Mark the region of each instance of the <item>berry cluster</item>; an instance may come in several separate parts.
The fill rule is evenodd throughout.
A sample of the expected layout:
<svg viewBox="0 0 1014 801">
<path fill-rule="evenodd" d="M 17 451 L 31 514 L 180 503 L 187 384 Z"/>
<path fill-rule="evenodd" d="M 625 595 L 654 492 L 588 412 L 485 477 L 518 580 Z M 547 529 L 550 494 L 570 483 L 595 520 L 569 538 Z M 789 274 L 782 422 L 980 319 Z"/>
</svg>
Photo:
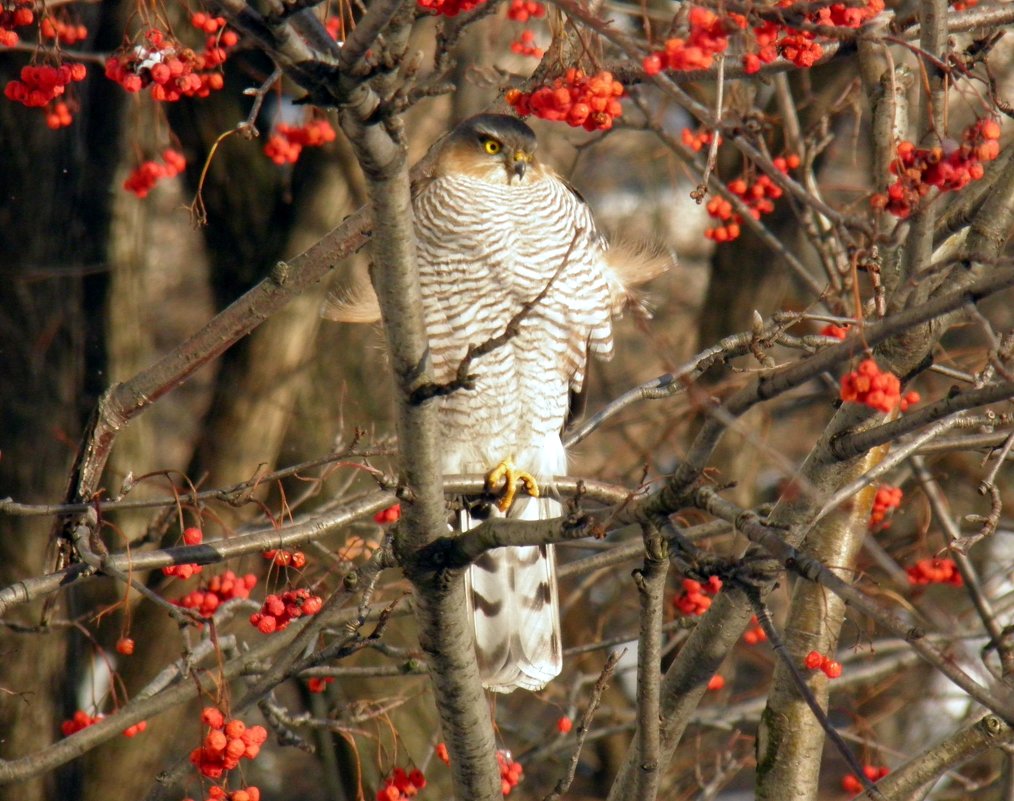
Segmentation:
<svg viewBox="0 0 1014 801">
<path fill-rule="evenodd" d="M 253 759 L 257 757 L 261 747 L 267 738 L 267 731 L 260 725 L 248 727 L 239 719 L 227 719 L 221 711 L 214 707 L 207 707 L 202 711 L 201 720 L 209 729 L 201 745 L 193 750 L 190 755 L 190 760 L 204 776 L 213 779 L 219 779 L 224 772 L 236 768 L 242 758 Z"/>
<path fill-rule="evenodd" d="M 545 5 L 537 0 L 511 0 L 507 13 L 508 18 L 516 22 L 525 23 L 534 18 L 538 19 L 546 16 L 546 9 Z"/>
<path fill-rule="evenodd" d="M 750 184 L 743 176 L 728 183 L 727 188 L 747 206 L 751 217 L 757 219 L 774 211 L 774 201 L 782 197 L 783 191 L 767 174 L 759 174 Z M 731 203 L 720 196 L 715 196 L 705 206 L 709 215 L 721 223 L 705 231 L 705 236 L 718 243 L 733 241 L 740 236 L 742 219 L 739 214 L 734 213 Z M 800 165 L 800 161 L 797 155 L 774 158 L 773 165 L 784 174 Z"/>
<path fill-rule="evenodd" d="M 822 654 L 814 650 L 808 653 L 804 661 L 805 667 L 810 670 L 821 670 L 828 678 L 833 679 L 840 677 L 842 674 L 842 666 L 840 662 L 833 660 L 830 656 Z"/>
<path fill-rule="evenodd" d="M 339 16 L 331 15 L 326 18 L 324 25 L 330 37 L 339 42 L 343 41 L 344 25 L 344 20 Z"/>
<path fill-rule="evenodd" d="M 390 506 L 374 515 L 373 520 L 380 524 L 384 524 L 397 522 L 400 518 L 401 514 L 401 508 L 400 504 L 395 504 Z"/>
<path fill-rule="evenodd" d="M 689 12 L 689 32 L 687 38 L 671 38 L 666 41 L 662 50 L 651 53 L 642 62 L 643 71 L 649 76 L 656 75 L 665 70 L 683 71 L 702 70 L 710 68 L 716 55 L 724 52 L 727 48 L 730 33 L 746 25 L 746 18 L 736 14 L 730 14 L 724 20 L 712 11 L 695 5 Z"/>
<path fill-rule="evenodd" d="M 573 127 L 583 127 L 586 131 L 608 130 L 612 127 L 614 119 L 623 115 L 620 100 L 624 93 L 623 85 L 608 71 L 602 71 L 590 77 L 578 68 L 569 68 L 562 77 L 558 77 L 551 84 L 540 87 L 529 93 L 514 89 L 507 91 L 505 98 L 519 116 L 523 117 L 532 114 L 551 121 L 564 121 Z"/>
<path fill-rule="evenodd" d="M 823 57 L 822 38 L 812 31 L 795 29 L 774 20 L 768 19 L 752 29 L 753 44 L 742 58 L 745 74 L 755 74 L 764 65 L 772 62 L 780 55 L 800 68 L 810 68 Z M 836 3 L 814 9 L 805 15 L 805 21 L 814 25 L 853 28 L 859 28 L 882 12 L 885 7 L 884 0 L 867 0 L 866 5 L 856 5 Z M 792 8 L 795 0 L 780 0 L 777 6 L 783 8 Z"/>
<path fill-rule="evenodd" d="M 139 198 L 145 198 L 160 180 L 172 178 L 181 173 L 186 167 L 186 159 L 179 151 L 169 148 L 162 153 L 162 161 L 149 160 L 142 163 L 135 168 L 124 182 L 124 189 L 133 193 Z M 177 565 L 162 568 L 166 575 L 177 575 L 184 579 L 201 571 L 201 567 L 197 565 Z M 195 542 L 187 542 L 187 544 L 199 544 L 199 539 Z"/>
<path fill-rule="evenodd" d="M 73 45 L 88 38 L 88 31 L 85 25 L 79 24 L 66 23 L 53 17 L 45 17 L 40 24 L 39 31 L 41 39 L 51 39 L 58 40 L 61 45 Z"/>
<path fill-rule="evenodd" d="M 726 682 L 723 676 L 716 674 L 709 679 L 707 686 L 707 691 L 717 691 L 724 688 Z"/>
<path fill-rule="evenodd" d="M 544 55 L 544 50 L 535 45 L 535 34 L 531 29 L 526 29 L 521 32 L 519 39 L 510 44 L 511 51 L 519 55 L 540 58 Z"/>
<path fill-rule="evenodd" d="M 884 530 L 890 526 L 890 521 L 885 522 L 889 512 L 894 509 L 899 507 L 903 497 L 903 492 L 901 488 L 882 484 L 877 490 L 872 509 L 869 525 L 871 529 L 877 527 Z"/>
<path fill-rule="evenodd" d="M 963 579 L 954 561 L 948 558 L 925 558 L 920 560 L 906 570 L 910 585 L 926 585 L 935 583 L 952 585 L 958 587 L 963 586 Z"/>
<path fill-rule="evenodd" d="M 843 790 L 850 793 L 858 793 L 863 791 L 863 785 L 859 778 L 853 774 L 848 774 L 841 780 L 841 785 Z M 863 773 L 871 782 L 875 782 L 889 774 L 889 769 L 885 766 L 868 766 L 863 766 Z"/>
<path fill-rule="evenodd" d="M 376 801 L 405 801 L 417 795 L 426 785 L 425 775 L 419 769 L 415 769 L 407 774 L 403 768 L 395 768 L 392 775 L 387 778 L 376 794 Z"/>
<path fill-rule="evenodd" d="M 303 568 L 306 564 L 306 557 L 304 553 L 300 551 L 290 551 L 282 549 L 271 549 L 261 553 L 264 558 L 270 560 L 276 565 L 282 567 L 293 567 L 299 569 Z"/>
<path fill-rule="evenodd" d="M 567 734 L 573 729 L 573 722 L 568 716 L 562 716 L 557 721 L 556 725 L 557 731 L 561 734 Z"/>
<path fill-rule="evenodd" d="M 901 411 L 905 411 L 920 400 L 918 393 L 911 391 L 901 396 L 899 379 L 892 372 L 882 372 L 873 359 L 866 359 L 859 365 L 857 370 L 848 373 L 842 377 L 840 387 L 841 401 L 861 403 L 884 413 L 889 413 L 900 407 Z"/>
<path fill-rule="evenodd" d="M 701 128 L 696 134 L 688 128 L 683 128 L 681 134 L 681 140 L 683 144 L 694 152 L 700 152 L 705 146 L 709 146 L 713 140 L 714 136 L 713 132 L 703 128 Z M 721 138 L 719 134 L 719 144 L 721 144 Z"/>
<path fill-rule="evenodd" d="M 501 777 L 501 788 L 503 796 L 508 796 L 513 788 L 517 786 L 522 778 L 523 772 L 523 768 L 520 762 L 514 761 L 509 751 L 501 750 L 497 750 L 496 757 L 499 765 Z"/>
<path fill-rule="evenodd" d="M 687 616 L 696 616 L 703 615 L 710 607 L 712 603 L 712 597 L 720 591 L 723 583 L 717 576 L 711 576 L 706 583 L 687 578 L 682 581 L 683 593 L 673 598 L 673 604 L 680 613 Z"/>
<path fill-rule="evenodd" d="M 147 721 L 141 721 L 136 724 L 130 726 L 122 732 L 124 737 L 132 738 L 138 734 L 144 732 L 147 727 Z"/>
<path fill-rule="evenodd" d="M 328 685 L 334 682 L 334 677 L 312 677 L 307 680 L 307 687 L 309 692 L 314 693 L 323 693 Z"/>
<path fill-rule="evenodd" d="M 19 37 L 14 29 L 31 25 L 35 19 L 33 8 L 35 0 L 16 0 L 8 6 L 7 2 L 0 6 L 0 47 L 12 47 L 18 43 Z"/>
<path fill-rule="evenodd" d="M 240 577 L 230 570 L 212 577 L 205 588 L 192 591 L 173 603 L 182 607 L 195 610 L 204 617 L 211 617 L 220 606 L 227 601 L 236 598 L 248 598 L 252 589 L 257 583 L 257 578 L 253 573 Z"/>
<path fill-rule="evenodd" d="M 238 43 L 238 35 L 232 30 L 222 30 L 225 24 L 224 18 L 198 13 L 191 16 L 191 24 L 207 34 L 204 52 L 197 52 L 184 46 L 169 34 L 154 28 L 147 30 L 140 44 L 107 59 L 105 69 L 106 77 L 121 85 L 126 91 L 133 93 L 150 87 L 151 97 L 157 101 L 174 102 L 185 96 L 204 98 L 224 85 L 223 76 L 216 70 L 228 59 L 228 51 Z"/>
<path fill-rule="evenodd" d="M 819 334 L 826 337 L 834 338 L 839 340 L 843 340 L 847 337 L 849 327 L 848 325 L 840 326 L 832 324 L 828 324 L 820 330 Z"/>
<path fill-rule="evenodd" d="M 760 624 L 755 614 L 750 621 L 751 627 L 744 632 L 743 637 L 744 642 L 748 645 L 756 645 L 763 642 L 766 642 L 768 638 L 766 632 Z"/>
<path fill-rule="evenodd" d="M 502 784 L 501 788 L 503 796 L 508 796 L 513 788 L 517 786 L 522 779 L 523 768 L 520 762 L 514 760 L 508 750 L 497 750 L 496 757 L 500 770 Z M 445 742 L 439 742 L 435 748 L 435 755 L 446 765 L 450 765 L 450 758 Z M 561 732 L 566 733 L 561 725 L 558 721 L 558 728 Z M 378 801 L 387 801 L 385 798 Z M 566 717 L 561 719 L 569 721 Z"/>
<path fill-rule="evenodd" d="M 169 576 L 175 575 L 182 579 L 186 579 L 194 575 L 202 572 L 203 567 L 196 564 L 180 564 L 162 567 L 163 574 Z M 184 530 L 183 535 L 184 544 L 189 545 L 195 545 L 200 544 L 203 540 L 203 533 L 199 528 L 191 527 Z M 166 151 L 164 158 L 171 152 L 180 158 L 179 154 L 175 154 L 175 151 Z M 143 194 L 138 193 L 140 197 L 144 197 L 147 193 L 148 189 L 145 189 Z M 133 191 L 138 191 L 128 186 L 127 188 Z"/>
<path fill-rule="evenodd" d="M 964 130 L 961 144 L 948 140 L 941 146 L 930 148 L 917 148 L 912 142 L 904 141 L 898 145 L 897 157 L 889 168 L 898 179 L 883 193 L 874 194 L 870 202 L 874 208 L 883 209 L 901 219 L 907 218 L 921 199 L 935 187 L 941 192 L 958 190 L 984 175 L 983 163 L 996 159 L 1000 151 L 999 139 L 1001 131 L 999 123 L 991 118 L 982 118 Z"/>
<path fill-rule="evenodd" d="M 104 716 L 100 714 L 93 716 L 89 715 L 82 710 L 77 710 L 71 719 L 63 721 L 60 726 L 63 736 L 69 736 L 99 722 Z"/>
<path fill-rule="evenodd" d="M 279 595 L 273 594 L 266 597 L 260 611 L 250 616 L 250 623 L 266 634 L 284 630 L 292 620 L 305 615 L 314 615 L 322 609 L 323 601 L 319 596 L 312 595 L 305 588 L 292 591 L 287 591 Z"/>
<path fill-rule="evenodd" d="M 210 787 L 205 801 L 260 801 L 261 796 L 259 788 L 255 786 L 248 786 L 231 792 L 219 786 Z M 182 801 L 195 801 L 191 798 L 186 798 Z"/>
<path fill-rule="evenodd" d="M 61 100 L 52 104 L 48 109 L 46 113 L 45 119 L 47 127 L 53 130 L 57 130 L 64 127 L 68 127 L 73 122 L 73 116 L 69 105 Z"/>
<path fill-rule="evenodd" d="M 68 85 L 75 82 L 83 81 L 87 74 L 87 68 L 82 64 L 64 64 L 58 67 L 45 65 L 37 66 L 25 65 L 20 72 L 20 80 L 10 80 L 5 87 L 4 94 L 8 99 L 22 104 L 28 107 L 39 108 L 45 107 L 56 98 L 64 94 Z"/>
<path fill-rule="evenodd" d="M 276 165 L 294 164 L 299 158 L 304 147 L 319 147 L 335 140 L 336 134 L 332 126 L 326 119 L 321 118 L 312 120 L 303 126 L 294 126 L 283 123 L 278 123 L 264 147 L 264 152 Z"/>
<path fill-rule="evenodd" d="M 470 11 L 482 4 L 487 0 L 417 0 L 417 5 L 422 9 L 431 11 L 436 14 L 449 17 L 455 16 L 461 13 Z"/>
<path fill-rule="evenodd" d="M 89 715 L 82 710 L 77 710 L 71 719 L 63 721 L 60 726 L 63 736 L 70 736 L 101 721 L 105 717 L 101 714 L 93 715 Z M 125 737 L 132 738 L 147 729 L 147 721 L 141 721 L 129 727 L 122 732 Z"/>
</svg>

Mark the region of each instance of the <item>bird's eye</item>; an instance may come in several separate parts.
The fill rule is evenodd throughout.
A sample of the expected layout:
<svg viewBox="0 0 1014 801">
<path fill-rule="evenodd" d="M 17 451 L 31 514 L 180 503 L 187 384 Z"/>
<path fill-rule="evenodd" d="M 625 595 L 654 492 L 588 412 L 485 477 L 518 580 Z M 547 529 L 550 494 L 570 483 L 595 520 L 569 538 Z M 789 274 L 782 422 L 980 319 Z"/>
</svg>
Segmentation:
<svg viewBox="0 0 1014 801">
<path fill-rule="evenodd" d="M 491 138 L 485 138 L 483 141 L 483 145 L 485 152 L 491 155 L 496 155 L 502 150 L 502 146 L 500 142 Z"/>
</svg>

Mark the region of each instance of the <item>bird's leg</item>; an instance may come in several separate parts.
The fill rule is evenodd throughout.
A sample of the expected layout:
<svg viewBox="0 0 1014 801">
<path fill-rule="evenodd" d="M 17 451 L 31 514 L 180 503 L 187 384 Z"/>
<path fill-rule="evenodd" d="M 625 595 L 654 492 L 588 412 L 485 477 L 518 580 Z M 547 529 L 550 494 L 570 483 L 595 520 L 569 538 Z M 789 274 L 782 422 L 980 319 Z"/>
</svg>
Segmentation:
<svg viewBox="0 0 1014 801">
<path fill-rule="evenodd" d="M 504 483 L 501 499 L 496 503 L 501 512 L 506 512 L 511 506 L 517 493 L 518 485 L 522 484 L 529 497 L 539 497 L 539 490 L 535 478 L 528 472 L 517 469 L 509 458 L 503 461 L 487 474 L 485 481 L 487 490 L 493 492 L 502 479 Z"/>
</svg>

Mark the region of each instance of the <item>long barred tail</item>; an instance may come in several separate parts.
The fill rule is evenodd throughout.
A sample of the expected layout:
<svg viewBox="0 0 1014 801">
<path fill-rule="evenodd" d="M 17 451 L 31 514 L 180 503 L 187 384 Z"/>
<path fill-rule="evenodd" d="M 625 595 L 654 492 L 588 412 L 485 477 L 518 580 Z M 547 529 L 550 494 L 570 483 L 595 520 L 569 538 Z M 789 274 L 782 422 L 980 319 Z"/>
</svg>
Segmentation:
<svg viewBox="0 0 1014 801">
<path fill-rule="evenodd" d="M 472 565 L 466 577 L 466 598 L 474 623 L 476 655 L 484 686 L 489 690 L 506 693 L 518 688 L 536 691 L 561 672 L 562 666 L 561 632 L 555 558 L 552 545 L 501 548 L 487 552 Z M 560 516 L 560 506 L 556 501 L 546 498 L 526 498 L 517 500 L 509 515 L 516 519 L 546 519 Z M 478 524 L 463 513 L 462 528 L 466 530 Z"/>
</svg>

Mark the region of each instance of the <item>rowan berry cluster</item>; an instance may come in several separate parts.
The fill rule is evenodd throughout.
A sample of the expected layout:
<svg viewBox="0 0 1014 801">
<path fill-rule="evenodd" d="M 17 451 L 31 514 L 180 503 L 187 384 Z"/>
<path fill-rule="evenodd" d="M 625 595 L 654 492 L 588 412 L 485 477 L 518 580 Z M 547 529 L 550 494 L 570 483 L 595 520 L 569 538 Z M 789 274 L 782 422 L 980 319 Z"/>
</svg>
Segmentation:
<svg viewBox="0 0 1014 801">
<path fill-rule="evenodd" d="M 958 587 L 963 586 L 963 579 L 954 561 L 948 558 L 925 558 L 906 569 L 910 585 L 947 584 Z"/>
<path fill-rule="evenodd" d="M 307 680 L 307 688 L 309 692 L 318 694 L 324 692 L 329 684 L 333 683 L 335 677 L 312 677 Z"/>
<path fill-rule="evenodd" d="M 124 189 L 135 194 L 140 198 L 146 198 L 160 180 L 167 178 L 173 178 L 187 168 L 187 160 L 181 152 L 167 147 L 162 153 L 162 161 L 156 161 L 152 159 L 138 164 L 124 182 Z M 175 568 L 197 568 L 186 575 L 178 570 L 174 573 L 181 578 L 186 578 L 191 575 L 201 572 L 201 568 L 196 565 L 176 565 Z M 169 568 L 162 568 L 162 573 L 166 572 Z M 196 544 L 194 541 L 187 544 Z"/>
<path fill-rule="evenodd" d="M 64 127 L 68 127 L 73 122 L 73 116 L 69 105 L 61 100 L 52 104 L 47 110 L 45 120 L 47 127 L 54 131 Z"/>
<path fill-rule="evenodd" d="M 461 13 L 470 11 L 486 2 L 486 0 L 417 0 L 417 5 L 422 9 L 431 11 L 436 14 L 449 17 L 455 16 Z"/>
<path fill-rule="evenodd" d="M 724 52 L 728 47 L 729 35 L 737 29 L 746 27 L 746 18 L 736 14 L 729 14 L 724 20 L 709 9 L 696 6 L 691 8 L 688 19 L 689 29 L 687 38 L 669 38 L 664 44 L 664 49 L 651 53 L 642 62 L 643 71 L 649 76 L 656 75 L 664 70 L 685 71 L 709 69 L 712 65 L 714 56 Z"/>
<path fill-rule="evenodd" d="M 300 551 L 290 551 L 282 549 L 270 549 L 262 553 L 263 557 L 271 561 L 276 565 L 282 567 L 286 567 L 303 568 L 306 564 L 306 557 L 304 553 Z"/>
<path fill-rule="evenodd" d="M 122 732 L 125 737 L 132 738 L 138 734 L 144 732 L 147 727 L 147 721 L 141 721 L 136 724 L 130 726 Z"/>
<path fill-rule="evenodd" d="M 590 77 L 578 68 L 569 68 L 564 75 L 555 79 L 551 84 L 542 86 L 527 94 L 515 89 L 507 91 L 505 98 L 519 116 L 535 115 L 541 118 L 553 121 L 564 121 L 573 127 L 583 127 L 586 131 L 608 130 L 612 127 L 614 119 L 623 115 L 620 100 L 624 93 L 623 85 L 608 71 L 602 71 Z"/>
<path fill-rule="evenodd" d="M 513 788 L 517 786 L 521 780 L 523 775 L 523 768 L 520 762 L 513 760 L 510 752 L 501 749 L 496 751 L 496 756 L 500 770 L 501 778 L 501 788 L 503 796 L 508 796 Z"/>
<path fill-rule="evenodd" d="M 216 786 L 210 787 L 205 801 L 260 801 L 261 795 L 259 788 L 255 786 L 249 786 L 230 792 L 224 788 Z M 182 801 L 195 801 L 191 798 L 186 798 Z"/>
<path fill-rule="evenodd" d="M 683 144 L 694 152 L 700 152 L 705 146 L 709 146 L 713 140 L 714 136 L 713 132 L 703 128 L 699 129 L 696 133 L 687 128 L 683 128 L 681 134 L 681 140 Z M 721 144 L 721 138 L 719 134 L 719 144 Z"/>
<path fill-rule="evenodd" d="M 828 40 L 809 30 L 798 30 L 769 18 L 752 29 L 753 44 L 742 58 L 745 74 L 753 74 L 759 71 L 763 64 L 771 63 L 780 55 L 802 69 L 811 67 L 824 56 L 824 52 L 820 42 Z M 854 28 L 858 28 L 881 13 L 885 7 L 884 0 L 867 0 L 866 5 L 851 5 L 836 3 L 814 9 L 805 15 L 805 21 L 815 25 Z M 781 8 L 792 8 L 795 0 L 780 0 L 777 6 Z"/>
<path fill-rule="evenodd" d="M 71 719 L 63 721 L 60 726 L 63 736 L 70 736 L 75 733 L 96 724 L 104 718 L 103 714 L 89 715 L 82 710 L 77 710 L 74 714 Z M 122 732 L 125 737 L 132 738 L 147 729 L 147 721 L 141 721 L 128 727 Z"/>
<path fill-rule="evenodd" d="M 682 581 L 683 593 L 673 598 L 673 606 L 682 614 L 688 616 L 696 616 L 703 615 L 710 607 L 712 603 L 712 597 L 720 591 L 723 583 L 717 576 L 712 576 L 704 583 L 687 578 Z"/>
<path fill-rule="evenodd" d="M 833 660 L 830 656 L 822 654 L 814 650 L 808 653 L 804 661 L 805 667 L 810 670 L 821 670 L 829 678 L 834 679 L 842 676 L 842 666 L 840 662 Z"/>
<path fill-rule="evenodd" d="M 373 520 L 380 524 L 384 524 L 397 522 L 400 518 L 401 514 L 401 508 L 400 504 L 395 504 L 382 510 L 374 515 Z"/>
<path fill-rule="evenodd" d="M 170 565 L 162 568 L 163 574 L 169 576 L 175 575 L 182 579 L 187 579 L 193 575 L 201 573 L 204 568 L 200 565 L 191 563 L 187 564 Z M 203 533 L 199 528 L 191 527 L 184 530 L 183 535 L 183 540 L 185 545 L 195 545 L 200 544 L 203 540 Z M 144 197 L 148 190 L 144 190 L 144 194 L 138 193 L 140 197 Z M 127 186 L 132 191 L 139 191 Z M 165 156 L 171 151 L 166 151 Z M 179 154 L 175 154 L 181 158 Z"/>
<path fill-rule="evenodd" d="M 519 55 L 540 58 L 544 55 L 544 50 L 535 45 L 535 34 L 531 29 L 526 29 L 521 32 L 519 39 L 510 44 L 511 51 Z"/>
<path fill-rule="evenodd" d="M 873 208 L 882 209 L 901 219 L 908 218 L 921 199 L 935 186 L 940 192 L 955 191 L 984 176 L 984 163 L 996 159 L 1000 151 L 999 139 L 1001 131 L 999 123 L 991 118 L 982 118 L 964 130 L 961 144 L 949 140 L 934 148 L 917 148 L 912 142 L 904 141 L 898 145 L 896 158 L 889 168 L 898 179 L 883 193 L 874 194 L 870 201 Z"/>
<path fill-rule="evenodd" d="M 877 489 L 872 509 L 869 525 L 871 529 L 877 527 L 884 530 L 890 526 L 890 521 L 885 522 L 889 512 L 899 507 L 903 497 L 902 488 L 883 485 Z"/>
<path fill-rule="evenodd" d="M 921 400 L 917 392 L 909 392 L 902 396 L 900 390 L 900 381 L 892 372 L 882 372 L 873 359 L 867 359 L 860 363 L 857 369 L 848 373 L 842 377 L 840 387 L 840 396 L 843 401 L 861 403 L 884 413 L 889 413 L 900 407 L 902 412 Z"/>
<path fill-rule="evenodd" d="M 405 801 L 417 795 L 426 785 L 425 775 L 419 769 L 415 769 L 407 774 L 403 768 L 395 768 L 392 775 L 386 779 L 376 794 L 376 801 Z"/>
<path fill-rule="evenodd" d="M 820 330 L 820 335 L 837 339 L 843 340 L 847 337 L 849 326 L 838 326 L 833 324 L 829 324 Z"/>
<path fill-rule="evenodd" d="M 68 23 L 50 16 L 42 19 L 39 28 L 39 34 L 42 39 L 53 39 L 64 45 L 73 45 L 86 39 L 88 35 L 87 27 L 81 24 Z"/>
<path fill-rule="evenodd" d="M 709 679 L 707 686 L 707 691 L 717 691 L 725 687 L 726 682 L 723 676 L 716 674 Z"/>
<path fill-rule="evenodd" d="M 273 594 L 266 597 L 260 611 L 250 615 L 250 622 L 264 634 L 268 634 L 285 629 L 291 621 L 305 615 L 314 615 L 322 609 L 323 601 L 319 596 L 313 595 L 306 589 L 287 591 L 279 595 Z"/>
<path fill-rule="evenodd" d="M 32 108 L 43 108 L 56 98 L 64 95 L 67 86 L 73 83 L 83 81 L 87 74 L 87 68 L 82 64 L 64 64 L 58 67 L 46 65 L 35 66 L 27 65 L 21 68 L 19 76 L 20 80 L 10 80 L 5 87 L 4 94 L 10 100 Z"/>
<path fill-rule="evenodd" d="M 727 188 L 747 206 L 750 216 L 757 219 L 774 211 L 774 201 L 782 197 L 783 191 L 767 174 L 761 174 L 756 176 L 752 183 L 741 177 L 728 183 Z M 724 198 L 716 195 L 706 205 L 707 213 L 721 223 L 705 231 L 705 236 L 717 243 L 733 241 L 740 236 L 742 220 L 741 216 L 733 211 L 732 204 Z M 798 156 L 791 155 L 773 159 L 773 165 L 784 174 L 799 166 L 800 160 Z"/>
<path fill-rule="evenodd" d="M 746 630 L 743 635 L 744 642 L 748 645 L 756 645 L 763 642 L 766 642 L 768 638 L 766 632 L 760 624 L 755 614 L 750 621 L 751 627 Z"/>
<path fill-rule="evenodd" d="M 141 43 L 107 59 L 105 67 L 106 77 L 122 86 L 126 91 L 134 93 L 150 87 L 150 96 L 157 101 L 174 102 L 183 97 L 206 97 L 212 92 L 222 88 L 225 80 L 217 69 L 227 60 L 229 50 L 239 42 L 235 31 L 224 30 L 225 19 L 196 12 L 191 18 L 191 24 L 207 34 L 204 51 L 198 52 L 184 46 L 171 35 L 155 28 L 148 29 Z"/>
<path fill-rule="evenodd" d="M 344 20 L 339 16 L 335 15 L 329 15 L 326 19 L 324 23 L 326 30 L 331 37 L 337 41 L 342 41 L 344 30 Z"/>
<path fill-rule="evenodd" d="M 179 606 L 197 611 L 202 617 L 211 617 L 220 606 L 227 601 L 236 598 L 248 598 L 252 589 L 257 583 L 257 578 L 253 573 L 240 577 L 230 570 L 212 577 L 206 587 L 192 591 L 172 603 Z"/>
<path fill-rule="evenodd" d="M 63 721 L 60 726 L 63 736 L 69 736 L 99 722 L 105 716 L 98 714 L 93 716 L 88 714 L 82 710 L 77 710 L 74 714 L 71 719 Z"/>
<path fill-rule="evenodd" d="M 853 774 L 848 774 L 842 778 L 841 785 L 843 790 L 850 793 L 860 793 L 863 789 L 863 785 L 859 778 Z M 889 769 L 885 766 L 863 766 L 863 773 L 871 782 L 875 782 L 889 774 Z"/>
<path fill-rule="evenodd" d="M 294 164 L 299 158 L 304 147 L 320 147 L 335 140 L 336 134 L 330 123 L 325 119 L 319 117 L 299 127 L 278 122 L 264 147 L 264 152 L 276 165 Z"/>
<path fill-rule="evenodd" d="M 546 16 L 546 8 L 544 4 L 535 0 L 511 0 L 507 13 L 508 18 L 516 22 L 525 23 L 533 18 L 538 19 Z"/>
<path fill-rule="evenodd" d="M 193 750 L 190 755 L 190 760 L 205 777 L 218 780 L 226 771 L 236 768 L 242 758 L 253 759 L 257 757 L 263 744 L 267 738 L 267 732 L 263 727 L 258 725 L 247 727 L 241 720 L 228 718 L 216 707 L 207 707 L 202 711 L 201 720 L 209 729 L 201 745 Z"/>
<path fill-rule="evenodd" d="M 19 37 L 14 29 L 31 25 L 35 19 L 33 8 L 35 0 L 16 0 L 8 6 L 7 2 L 0 6 L 0 47 L 12 47 L 18 43 Z"/>
</svg>

